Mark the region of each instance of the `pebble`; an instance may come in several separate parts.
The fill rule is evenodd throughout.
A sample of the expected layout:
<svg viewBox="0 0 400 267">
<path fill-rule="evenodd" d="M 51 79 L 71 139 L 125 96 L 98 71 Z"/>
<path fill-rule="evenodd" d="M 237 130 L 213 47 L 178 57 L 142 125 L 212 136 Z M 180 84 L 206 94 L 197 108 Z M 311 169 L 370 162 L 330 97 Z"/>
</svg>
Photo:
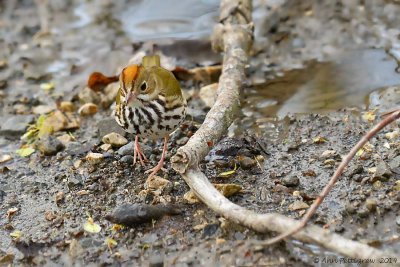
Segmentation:
<svg viewBox="0 0 400 267">
<path fill-rule="evenodd" d="M 372 177 L 372 180 L 373 182 L 379 180 L 383 181 L 387 181 L 393 174 L 390 169 L 389 165 L 385 162 L 383 160 L 379 160 L 377 164 L 376 165 L 376 170 Z"/>
<path fill-rule="evenodd" d="M 400 167 L 400 155 L 394 158 L 390 161 L 389 166 L 392 170 Z"/>
<path fill-rule="evenodd" d="M 55 155 L 60 151 L 65 148 L 64 144 L 59 140 L 56 138 L 52 136 L 43 136 L 37 141 L 36 145 L 39 150 L 45 155 L 51 156 L 49 155 Z"/>
<path fill-rule="evenodd" d="M 102 144 L 100 147 L 100 149 L 104 150 L 102 151 L 107 151 L 111 149 L 112 148 L 111 144 Z"/>
<path fill-rule="evenodd" d="M 117 152 L 118 154 L 122 156 L 129 155 L 133 155 L 134 153 L 134 142 L 132 141 L 125 145 L 119 148 L 119 149 Z M 143 153 L 147 156 L 151 155 L 152 151 L 152 148 L 149 146 L 145 144 L 143 144 L 139 142 L 139 144 Z"/>
<path fill-rule="evenodd" d="M 57 137 L 58 140 L 65 146 L 66 146 L 71 142 L 73 141 L 73 137 L 72 139 L 71 135 L 67 134 L 63 134 L 63 135 Z"/>
<path fill-rule="evenodd" d="M 256 160 L 253 159 L 249 157 L 245 156 L 240 156 L 239 159 L 239 163 L 241 168 L 245 170 L 251 169 L 252 168 L 256 166 L 257 164 Z"/>
<path fill-rule="evenodd" d="M 36 106 L 32 108 L 32 112 L 35 114 L 44 114 L 49 113 L 54 110 L 55 110 L 55 106 L 43 105 L 39 105 L 37 106 Z"/>
<path fill-rule="evenodd" d="M 98 136 L 102 137 L 110 133 L 114 132 L 119 134 L 123 136 L 125 135 L 125 133 L 124 129 L 119 126 L 116 122 L 114 118 L 106 118 L 101 120 L 97 123 L 98 133 L 99 134 Z"/>
<path fill-rule="evenodd" d="M 17 139 L 23 134 L 24 134 L 29 124 L 33 122 L 34 120 L 34 115 L 8 115 L 8 118 L 0 118 L 1 124 L 0 135 L 12 139 Z"/>
<path fill-rule="evenodd" d="M 309 208 L 309 205 L 306 203 L 302 201 L 295 201 L 294 203 L 290 204 L 288 208 L 292 211 L 305 209 Z"/>
<path fill-rule="evenodd" d="M 211 108 L 214 104 L 216 100 L 217 95 L 218 83 L 214 83 L 202 87 L 199 92 L 199 96 L 202 101 L 204 102 L 207 107 Z"/>
<path fill-rule="evenodd" d="M 399 227 L 400 225 L 400 216 L 397 216 L 396 219 L 396 223 Z"/>
<path fill-rule="evenodd" d="M 370 213 L 370 212 L 367 208 L 363 207 L 357 210 L 357 215 L 361 218 L 366 218 Z"/>
<path fill-rule="evenodd" d="M 121 157 L 120 161 L 127 164 L 133 164 L 134 158 L 134 157 L 130 155 L 126 155 L 122 157 Z"/>
<path fill-rule="evenodd" d="M 365 205 L 367 209 L 371 212 L 377 211 L 376 210 L 377 206 L 377 202 L 376 199 L 375 199 L 370 198 L 366 199 Z"/>
<path fill-rule="evenodd" d="M 85 87 L 85 88 L 79 91 L 78 97 L 81 103 L 91 103 L 100 104 L 101 102 L 101 96 L 95 92 L 90 89 L 89 87 Z"/>
<path fill-rule="evenodd" d="M 7 162 L 11 160 L 12 160 L 12 156 L 11 156 L 7 154 L 3 154 L 5 155 L 0 155 L 0 164 L 3 163 Z"/>
<path fill-rule="evenodd" d="M 287 176 L 282 179 L 282 184 L 288 187 L 293 187 L 298 186 L 300 182 L 299 183 L 299 178 L 296 176 Z"/>
<path fill-rule="evenodd" d="M 64 192 L 60 191 L 56 193 L 55 198 L 55 202 L 58 204 L 62 203 L 64 201 L 65 197 L 65 196 Z"/>
<path fill-rule="evenodd" d="M 161 189 L 169 185 L 172 185 L 172 183 L 168 180 L 158 176 L 154 175 L 154 176 L 148 178 L 145 183 L 145 188 L 148 189 L 155 189 L 153 190 Z"/>
<path fill-rule="evenodd" d="M 349 202 L 345 204 L 345 210 L 350 214 L 354 214 L 356 211 L 356 207 L 351 203 Z"/>
<path fill-rule="evenodd" d="M 321 154 L 321 158 L 330 158 L 334 157 L 337 153 L 335 150 L 326 150 Z"/>
<path fill-rule="evenodd" d="M 111 144 L 114 147 L 120 147 L 125 145 L 129 142 L 128 141 L 126 138 L 119 134 L 114 132 L 113 132 L 106 135 L 102 138 L 103 143 L 107 144 Z"/>
<path fill-rule="evenodd" d="M 78 112 L 80 116 L 89 116 L 93 115 L 98 112 L 98 106 L 95 104 L 91 103 L 87 103 L 85 104 L 79 108 Z"/>
<path fill-rule="evenodd" d="M 86 160 L 93 165 L 95 165 L 103 161 L 104 159 L 104 158 L 103 154 L 99 153 L 97 153 L 89 152 L 86 157 Z"/>
<path fill-rule="evenodd" d="M 75 107 L 73 103 L 68 101 L 64 101 L 60 103 L 59 109 L 64 112 L 73 112 L 75 111 Z"/>
</svg>

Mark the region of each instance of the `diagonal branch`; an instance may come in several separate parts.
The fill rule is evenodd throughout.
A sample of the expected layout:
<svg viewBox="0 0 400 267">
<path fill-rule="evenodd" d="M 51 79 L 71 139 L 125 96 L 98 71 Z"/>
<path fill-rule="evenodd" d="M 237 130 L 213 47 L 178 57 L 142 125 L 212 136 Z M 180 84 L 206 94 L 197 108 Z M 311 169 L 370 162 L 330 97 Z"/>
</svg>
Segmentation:
<svg viewBox="0 0 400 267">
<path fill-rule="evenodd" d="M 220 19 L 221 23 L 216 26 L 213 37 L 213 48 L 224 51 L 223 70 L 219 82 L 217 99 L 199 130 L 192 136 L 186 145 L 178 149 L 177 153 L 171 158 L 172 167 L 180 173 L 189 186 L 206 205 L 229 220 L 262 233 L 273 231 L 282 233 L 300 226 L 300 222 L 275 213 L 265 214 L 258 214 L 232 203 L 218 192 L 199 169 L 198 165 L 209 152 L 209 143 L 217 143 L 236 117 L 239 106 L 239 93 L 245 78 L 245 68 L 248 62 L 248 53 L 251 47 L 252 41 L 251 0 L 221 0 Z M 306 242 L 312 243 L 347 256 L 359 259 L 389 257 L 390 253 L 378 250 L 367 245 L 347 239 L 316 226 L 308 226 L 293 236 L 297 239 Z"/>
</svg>

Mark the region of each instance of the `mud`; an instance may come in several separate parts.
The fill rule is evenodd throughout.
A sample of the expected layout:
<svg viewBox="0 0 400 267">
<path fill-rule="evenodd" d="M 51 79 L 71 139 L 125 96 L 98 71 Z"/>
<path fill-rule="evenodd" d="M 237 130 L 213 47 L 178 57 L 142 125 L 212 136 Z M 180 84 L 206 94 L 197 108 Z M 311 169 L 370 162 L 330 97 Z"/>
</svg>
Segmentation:
<svg viewBox="0 0 400 267">
<path fill-rule="evenodd" d="M 148 167 L 136 166 L 117 148 L 103 150 L 101 139 L 115 125 L 109 120 L 113 106 L 102 108 L 94 116 L 80 117 L 80 128 L 69 132 L 73 137 L 60 152 L 52 156 L 46 156 L 37 151 L 25 159 L 15 154 L 24 142 L 19 137 L 24 130 L 13 125 L 23 116 L 32 116 L 34 108 L 41 105 L 56 105 L 61 101 L 72 101 L 77 108 L 81 105 L 78 95 L 82 91 L 90 73 L 97 70 L 110 75 L 117 73 L 134 55 L 159 49 L 166 55 L 170 64 L 188 68 L 196 66 L 218 63 L 220 56 L 213 53 L 207 40 L 197 40 L 209 33 L 216 10 L 212 3 L 199 8 L 202 12 L 198 30 L 191 33 L 183 27 L 188 21 L 184 19 L 172 21 L 168 32 L 170 17 L 159 17 L 142 25 L 153 29 L 150 35 L 131 37 L 142 32 L 140 27 L 134 32 L 127 32 L 124 8 L 132 2 L 115 4 L 111 1 L 50 1 L 47 24 L 37 16 L 38 8 L 29 1 L 1 3 L 0 78 L 1 127 L 8 119 L 13 136 L 1 134 L 0 193 L 0 265 L 133 266 L 255 266 L 315 266 L 315 259 L 342 257 L 314 246 L 289 241 L 265 248 L 252 246 L 251 240 L 268 238 L 274 234 L 259 234 L 223 219 L 202 204 L 188 204 L 183 195 L 190 189 L 171 168 L 168 160 L 176 151 L 195 132 L 208 109 L 197 96 L 201 83 L 190 81 L 181 82 L 189 98 L 190 112 L 185 124 L 174 133 L 170 141 L 165 173 L 160 174 L 170 182 L 156 188 L 149 188 L 144 172 Z M 256 25 L 256 42 L 249 68 L 249 78 L 243 92 L 242 112 L 224 139 L 214 147 L 200 167 L 213 183 L 233 183 L 242 186 L 242 192 L 229 198 L 234 202 L 258 212 L 276 212 L 299 219 L 325 185 L 343 156 L 378 119 L 382 110 L 398 105 L 399 75 L 396 71 L 397 61 L 392 56 L 399 48 L 398 31 L 400 6 L 394 1 L 331 1 L 325 4 L 318 1 L 275 1 L 267 8 L 268 1 L 256 1 L 254 14 Z M 399 124 L 394 123 L 371 140 L 370 145 L 352 161 L 343 176 L 319 209 L 312 223 L 349 238 L 400 254 L 400 153 Z M 124 203 L 151 204 L 178 204 L 182 214 L 167 216 L 131 227 L 116 226 L 105 219 L 106 215 Z M 154 165 L 161 154 L 162 142 L 147 142 L 143 149 Z M 89 151 L 103 154 L 102 162 L 94 165 L 85 160 Z M 161 20 L 166 26 L 160 33 L 150 25 Z M 221 173 L 232 170 L 236 164 L 237 170 L 229 178 L 217 176 Z M 88 219 L 93 220 L 93 232 L 84 229 Z M 44 90 L 43 84 L 54 83 L 54 90 Z M 379 108 L 370 116 L 365 117 L 365 110 Z M 54 133 L 55 138 L 64 135 L 65 131 Z M 4 161 L 6 155 L 11 155 L 11 160 Z M 192 53 L 194 43 L 199 50 Z M 196 40 L 186 41 L 191 35 Z"/>
</svg>

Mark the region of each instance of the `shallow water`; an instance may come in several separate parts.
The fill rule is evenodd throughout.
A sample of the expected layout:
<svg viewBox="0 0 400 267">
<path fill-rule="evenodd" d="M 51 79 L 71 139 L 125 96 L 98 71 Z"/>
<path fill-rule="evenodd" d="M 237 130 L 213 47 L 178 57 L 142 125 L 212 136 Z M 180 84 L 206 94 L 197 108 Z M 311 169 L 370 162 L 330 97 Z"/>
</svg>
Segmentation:
<svg viewBox="0 0 400 267">
<path fill-rule="evenodd" d="M 306 68 L 288 71 L 282 76 L 262 84 L 254 85 L 251 89 L 245 90 L 242 103 L 246 126 L 257 130 L 269 128 L 274 128 L 274 123 L 277 119 L 281 119 L 290 113 L 325 113 L 347 107 L 366 108 L 369 104 L 369 95 L 372 91 L 376 96 L 378 91 L 385 87 L 400 84 L 400 74 L 396 72 L 397 62 L 383 50 L 373 49 L 347 51 L 338 55 L 329 62 L 319 62 L 313 61 L 306 64 Z M 371 97 L 375 106 L 380 97 Z"/>
</svg>

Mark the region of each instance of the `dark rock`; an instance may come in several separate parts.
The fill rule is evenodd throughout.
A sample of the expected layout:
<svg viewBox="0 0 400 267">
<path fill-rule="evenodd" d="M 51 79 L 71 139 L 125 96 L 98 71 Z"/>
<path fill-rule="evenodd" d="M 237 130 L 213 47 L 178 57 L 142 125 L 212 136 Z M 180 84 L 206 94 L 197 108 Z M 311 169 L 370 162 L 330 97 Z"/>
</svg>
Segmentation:
<svg viewBox="0 0 400 267">
<path fill-rule="evenodd" d="M 287 176 L 282 179 L 282 184 L 288 187 L 293 187 L 298 186 L 300 182 L 299 183 L 299 178 L 296 176 Z"/>
<path fill-rule="evenodd" d="M 185 136 L 181 138 L 176 141 L 176 144 L 180 146 L 182 146 L 186 144 L 189 139 L 189 138 Z"/>
<path fill-rule="evenodd" d="M 219 229 L 219 225 L 217 224 L 209 224 L 205 226 L 203 230 L 202 238 L 203 238 L 214 235 L 217 231 Z"/>
<path fill-rule="evenodd" d="M 0 130 L 0 135 L 4 136 L 11 139 L 19 139 L 21 135 L 23 135 L 27 129 L 28 125 L 34 121 L 34 116 L 32 115 L 8 115 L 11 116 L 7 119 L 4 118 L 0 120 L 1 121 L 5 120 L 5 122 L 0 125 L 1 129 Z"/>
<path fill-rule="evenodd" d="M 134 154 L 134 142 L 132 141 L 118 149 L 118 154 L 122 156 L 126 156 L 129 155 L 133 156 Z M 149 146 L 145 144 L 139 143 L 142 151 L 146 156 L 150 155 L 152 152 L 152 148 Z"/>
<path fill-rule="evenodd" d="M 105 216 L 105 219 L 111 222 L 128 226 L 133 226 L 138 224 L 152 221 L 154 219 L 158 219 L 166 215 L 176 215 L 181 213 L 180 209 L 176 206 L 171 204 L 161 205 L 134 204 L 123 204 L 115 209 L 112 213 Z"/>
<path fill-rule="evenodd" d="M 110 117 L 111 118 L 106 118 L 99 121 L 96 126 L 97 126 L 98 130 L 98 137 L 101 138 L 102 138 L 108 134 L 109 134 L 113 132 L 117 133 L 123 136 L 125 136 L 126 133 L 125 133 L 124 129 L 117 124 L 114 118 Z"/>
<path fill-rule="evenodd" d="M 70 142 L 66 147 L 65 152 L 70 155 L 75 156 L 77 156 L 85 154 L 91 150 L 93 148 L 94 144 L 95 143 L 88 142 L 83 144 L 79 142 Z"/>
<path fill-rule="evenodd" d="M 44 136 L 40 138 L 36 144 L 37 148 L 45 155 L 54 155 L 58 153 L 60 151 L 66 147 L 56 138 L 52 136 Z"/>
<path fill-rule="evenodd" d="M 239 159 L 239 163 L 242 169 L 246 169 L 244 170 L 250 169 L 256 166 L 257 164 L 256 160 L 253 159 L 249 157 L 245 156 L 240 156 Z"/>
<path fill-rule="evenodd" d="M 127 156 L 123 156 L 120 160 L 122 162 L 128 164 L 132 164 L 134 160 L 134 157 L 130 155 L 125 155 Z"/>
<path fill-rule="evenodd" d="M 373 176 L 371 180 L 373 182 L 378 181 L 376 180 L 386 181 L 393 175 L 388 164 L 382 160 L 379 160 L 377 164 L 376 165 L 376 171 Z"/>
</svg>

